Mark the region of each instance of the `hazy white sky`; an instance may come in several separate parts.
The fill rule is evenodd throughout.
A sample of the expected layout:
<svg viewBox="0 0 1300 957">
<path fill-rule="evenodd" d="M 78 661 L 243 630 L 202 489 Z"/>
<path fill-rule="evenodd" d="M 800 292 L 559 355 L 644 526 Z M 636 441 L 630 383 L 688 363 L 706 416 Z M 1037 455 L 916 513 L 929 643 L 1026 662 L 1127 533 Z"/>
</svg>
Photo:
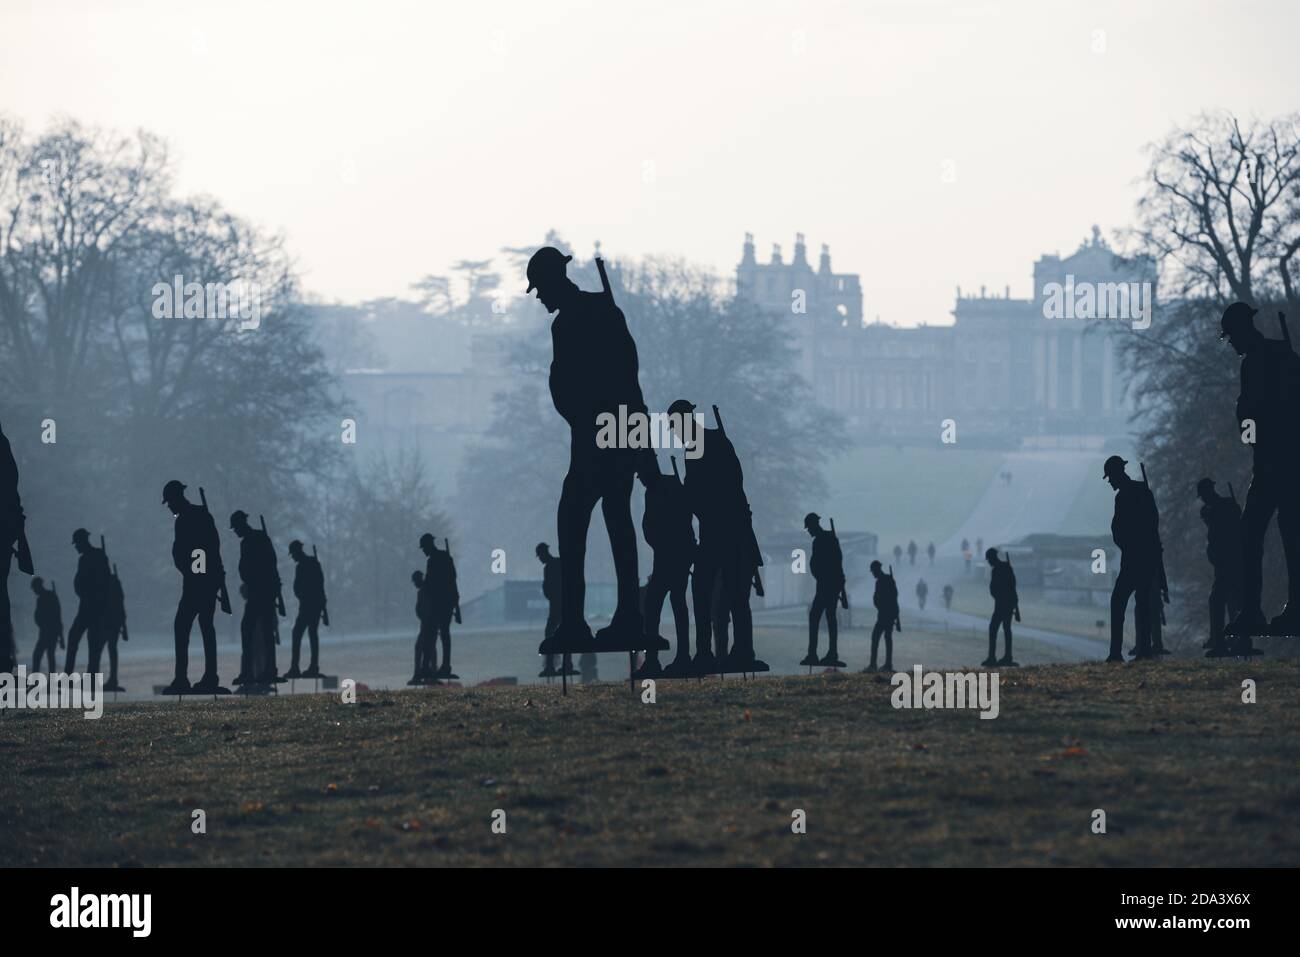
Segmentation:
<svg viewBox="0 0 1300 957">
<path fill-rule="evenodd" d="M 0 109 L 38 128 L 59 112 L 106 127 L 150 129 L 171 141 L 183 192 L 211 193 L 235 212 L 285 236 L 311 292 L 342 300 L 406 294 L 410 283 L 461 258 L 491 257 L 501 246 L 535 242 L 552 226 L 582 251 L 598 238 L 609 257 L 669 252 L 731 272 L 745 231 L 754 231 L 763 262 L 779 241 L 788 260 L 796 230 L 807 234 L 811 257 L 827 241 L 836 269 L 862 274 L 865 316 L 902 324 L 948 322 L 955 284 L 1028 295 L 1032 262 L 1041 252 L 1070 252 L 1096 222 L 1107 232 L 1130 222 L 1146 143 L 1202 109 L 1224 108 L 1266 117 L 1296 109 L 1300 4 L 1284 2 L 1005 2 L 801 2 L 482 0 L 474 2 L 125 2 L 0 0 Z"/>
</svg>

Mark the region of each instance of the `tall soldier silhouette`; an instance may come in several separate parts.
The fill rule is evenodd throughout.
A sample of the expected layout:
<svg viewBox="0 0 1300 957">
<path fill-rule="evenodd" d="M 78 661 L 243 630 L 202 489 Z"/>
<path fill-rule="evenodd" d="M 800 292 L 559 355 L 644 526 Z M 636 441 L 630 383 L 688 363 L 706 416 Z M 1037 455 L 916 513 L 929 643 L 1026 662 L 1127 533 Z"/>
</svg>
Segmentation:
<svg viewBox="0 0 1300 957">
<path fill-rule="evenodd" d="M 715 429 L 701 428 L 693 418 L 695 406 L 685 399 L 675 400 L 667 409 L 673 430 L 697 456 L 687 455 L 684 487 L 693 512 L 699 520 L 699 538 L 692 580 L 692 596 L 696 622 L 696 658 L 692 665 L 696 672 L 767 670 L 766 664 L 755 659 L 749 595 L 763 561 L 753 533 L 751 510 L 744 490 L 743 471 L 735 449 L 721 425 Z M 713 590 L 720 575 L 726 608 L 730 612 L 733 635 L 733 646 L 725 661 L 717 662 L 710 646 L 713 617 L 711 613 Z"/>
<path fill-rule="evenodd" d="M 838 657 L 838 626 L 836 605 L 845 583 L 842 552 L 836 535 L 820 526 L 820 516 L 810 511 L 805 517 L 804 526 L 812 540 L 809 567 L 815 582 L 815 592 L 808 614 L 808 652 L 800 664 L 806 666 L 820 665 L 839 668 L 846 666 Z M 828 630 L 828 651 L 826 657 L 818 660 L 817 649 L 820 620 L 824 613 Z"/>
<path fill-rule="evenodd" d="M 298 613 L 291 630 L 291 667 L 284 677 L 291 678 L 319 678 L 319 627 L 326 603 L 326 597 L 323 574 L 319 560 L 314 556 L 306 554 L 302 542 L 294 539 L 289 546 L 289 554 L 295 563 L 293 590 L 298 602 Z M 300 671 L 300 649 L 304 632 L 309 637 L 311 658 L 307 671 Z"/>
<path fill-rule="evenodd" d="M 266 533 L 250 526 L 246 512 L 237 509 L 230 517 L 230 526 L 240 540 L 240 556 L 238 568 L 245 599 L 244 613 L 241 619 L 242 652 L 240 673 L 234 680 L 233 684 L 255 688 L 268 686 L 278 681 L 274 659 L 274 637 L 277 627 L 276 597 L 282 585 L 273 544 Z"/>
<path fill-rule="evenodd" d="M 76 654 L 82 635 L 87 636 L 88 652 L 92 668 L 98 664 L 98 653 L 102 645 L 109 593 L 110 571 L 103 551 L 93 546 L 88 530 L 79 527 L 73 532 L 72 543 L 80 555 L 74 579 L 74 591 L 79 600 L 78 610 L 68 631 L 65 670 L 68 674 L 75 672 Z"/>
<path fill-rule="evenodd" d="M 1253 472 L 1242 516 L 1241 609 L 1226 631 L 1233 637 L 1300 634 L 1300 421 L 1300 359 L 1293 351 L 1288 337 L 1281 340 L 1266 339 L 1253 324 L 1256 310 L 1241 301 L 1226 308 L 1221 319 L 1221 339 L 1226 339 L 1241 358 L 1241 389 L 1236 404 L 1236 418 L 1244 438 L 1248 429 L 1253 432 Z M 1287 566 L 1288 586 L 1287 605 L 1271 622 L 1266 622 L 1261 608 L 1263 539 L 1275 511 Z M 1285 319 L 1279 315 L 1285 337 Z"/>
<path fill-rule="evenodd" d="M 559 558 L 551 554 L 547 542 L 536 545 L 535 554 L 543 568 L 542 593 L 548 604 L 548 613 L 544 631 L 544 638 L 548 638 L 555 632 L 560 620 L 561 583 L 561 563 Z M 556 655 L 546 655 L 543 670 L 539 673 L 539 677 L 555 677 L 562 673 L 555 668 Z M 570 654 L 566 652 L 562 658 L 561 667 L 566 674 L 575 674 Z"/>
<path fill-rule="evenodd" d="M 174 681 L 164 690 L 165 694 L 179 694 L 192 690 L 197 693 L 225 694 L 229 691 L 219 684 L 214 616 L 219 600 L 224 613 L 232 613 L 225 589 L 225 571 L 221 556 L 220 539 L 214 520 L 206 506 L 189 502 L 185 496 L 185 485 L 173 478 L 164 485 L 162 501 L 174 515 L 173 563 L 182 576 L 182 592 L 174 620 L 175 668 Z M 188 652 L 191 630 L 197 618 L 204 651 L 204 671 L 198 683 L 191 687 L 188 677 Z"/>
<path fill-rule="evenodd" d="M 25 533 L 25 518 L 18 489 L 19 474 L 8 439 L 0 428 L 0 672 L 14 672 L 17 667 L 17 648 L 8 589 L 8 577 L 11 564 L 16 557 L 20 572 L 29 575 L 33 574 L 32 560 Z"/>
<path fill-rule="evenodd" d="M 877 559 L 870 564 L 870 572 L 876 580 L 873 595 L 873 604 L 877 611 L 877 619 L 872 631 L 871 642 L 871 659 L 867 671 L 877 671 L 877 657 L 880 640 L 884 639 L 886 660 L 884 666 L 885 670 L 892 671 L 892 632 L 899 619 L 899 610 L 897 585 L 892 573 L 886 575 L 882 565 Z"/>
<path fill-rule="evenodd" d="M 1158 527 L 1159 519 L 1154 499 L 1146 485 L 1128 477 L 1125 471 L 1126 461 L 1114 454 L 1104 462 L 1104 477 L 1116 491 L 1114 515 L 1111 526 L 1114 543 L 1122 550 L 1121 568 L 1113 588 L 1110 606 L 1111 642 L 1108 662 L 1123 662 L 1123 638 L 1125 614 L 1130 596 L 1135 600 L 1134 620 L 1136 637 L 1135 658 L 1152 658 L 1157 656 L 1152 644 L 1150 625 L 1154 609 L 1152 598 L 1156 594 L 1155 583 L 1161 558 Z"/>
<path fill-rule="evenodd" d="M 653 551 L 653 564 L 645 596 L 644 617 L 648 648 L 644 665 L 638 672 L 638 677 L 687 677 L 693 672 L 690 651 L 690 623 L 687 598 L 688 581 L 697 546 L 690 503 L 686 490 L 676 475 L 674 462 L 674 475 L 642 471 L 641 479 L 645 487 L 645 504 L 642 526 L 645 541 Z M 659 628 L 665 596 L 669 599 L 673 614 L 677 641 L 676 655 L 665 669 L 659 663 Z"/>
<path fill-rule="evenodd" d="M 998 557 L 996 549 L 990 547 L 984 555 L 990 568 L 990 580 L 989 591 L 994 600 L 994 609 L 988 627 L 989 648 L 987 657 L 981 664 L 986 667 L 1002 666 L 1009 667 L 1019 667 L 1012 656 L 1012 620 L 1018 610 L 1018 596 L 1014 572 L 1009 562 L 1003 562 Z M 996 655 L 998 629 L 1003 630 L 1005 650 L 1003 658 L 999 660 Z"/>
<path fill-rule="evenodd" d="M 435 641 L 431 618 L 428 611 L 428 600 L 424 585 L 424 571 L 417 570 L 412 573 L 411 580 L 417 591 L 417 599 L 415 609 L 419 627 L 415 648 L 415 660 L 413 676 L 406 684 L 414 686 L 436 681 L 436 662 Z"/>
<path fill-rule="evenodd" d="M 610 294 L 582 292 L 566 275 L 566 264 L 573 258 L 548 245 L 532 255 L 527 267 L 528 288 L 549 312 L 557 314 L 551 325 L 553 352 L 549 381 L 554 407 L 571 427 L 570 466 L 564 481 L 557 517 L 561 574 L 561 620 L 553 635 L 542 642 L 541 653 L 606 649 L 631 651 L 643 638 L 640 610 L 637 545 L 630 504 L 634 473 L 654 466 L 651 449 L 597 448 L 599 414 L 646 413 L 646 408 L 638 378 L 638 353 L 625 319 Z M 585 569 L 586 542 L 592 511 L 599 500 L 609 536 L 617 581 L 617 605 L 611 622 L 593 638 L 585 619 Z"/>
<path fill-rule="evenodd" d="M 435 673 L 435 677 L 448 678 L 453 677 L 450 662 L 450 624 L 459 602 L 459 597 L 456 572 L 449 550 L 439 550 L 432 535 L 426 532 L 419 540 L 420 547 L 427 559 L 424 575 L 424 585 L 432 628 L 435 634 L 441 638 L 443 655 L 441 665 Z"/>
<path fill-rule="evenodd" d="M 1242 513 L 1234 498 L 1218 495 L 1213 479 L 1206 477 L 1197 483 L 1197 494 L 1202 502 L 1200 516 L 1207 529 L 1206 555 L 1215 573 L 1209 597 L 1209 636 L 1203 646 L 1208 649 L 1207 657 L 1222 657 L 1231 654 L 1225 635 L 1225 615 L 1232 618 L 1240 611 L 1241 563 L 1241 525 Z M 1249 648 L 1251 640 L 1249 634 L 1239 640 L 1244 648 Z"/>
<path fill-rule="evenodd" d="M 63 627 L 61 607 L 58 596 L 53 587 L 45 590 L 43 578 L 33 577 L 31 581 L 31 588 L 36 597 L 34 620 L 37 628 L 38 638 L 33 654 L 32 672 L 41 671 L 40 665 L 43 655 L 48 659 L 48 673 L 56 672 L 56 646 L 63 641 Z"/>
</svg>

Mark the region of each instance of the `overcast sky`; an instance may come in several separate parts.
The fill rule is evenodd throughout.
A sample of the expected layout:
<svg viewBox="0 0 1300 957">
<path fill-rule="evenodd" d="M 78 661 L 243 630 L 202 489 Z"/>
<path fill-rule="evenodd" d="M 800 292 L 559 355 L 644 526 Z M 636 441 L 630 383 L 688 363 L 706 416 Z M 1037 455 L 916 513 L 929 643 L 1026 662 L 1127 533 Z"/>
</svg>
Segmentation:
<svg viewBox="0 0 1300 957">
<path fill-rule="evenodd" d="M 489 257 L 502 246 L 535 242 L 552 226 L 584 252 L 598 238 L 609 257 L 674 253 L 731 273 L 746 230 L 754 232 L 762 262 L 779 241 L 788 260 L 796 231 L 806 233 L 814 262 L 819 243 L 830 243 L 835 268 L 862 275 L 865 315 L 900 324 L 949 322 L 955 285 L 1029 295 L 1032 262 L 1041 252 L 1070 252 L 1097 222 L 1107 233 L 1130 222 L 1147 143 L 1205 108 L 1269 117 L 1297 108 L 1299 3 L 1275 2 L 800 2 L 481 0 L 474 2 L 141 2 L 0 0 L 0 108 L 38 129 L 59 112 L 106 127 L 150 129 L 170 140 L 183 192 L 213 194 L 233 211 L 285 236 L 310 292 L 346 300 L 407 294 L 410 283 L 461 258 Z"/>
</svg>

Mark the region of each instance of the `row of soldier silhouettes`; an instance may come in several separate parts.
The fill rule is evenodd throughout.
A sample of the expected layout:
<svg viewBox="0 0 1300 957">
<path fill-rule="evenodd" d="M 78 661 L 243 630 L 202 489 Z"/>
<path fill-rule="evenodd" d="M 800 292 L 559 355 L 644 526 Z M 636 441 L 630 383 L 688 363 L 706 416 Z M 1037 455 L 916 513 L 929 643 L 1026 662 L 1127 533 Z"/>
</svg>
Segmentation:
<svg viewBox="0 0 1300 957">
<path fill-rule="evenodd" d="M 444 539 L 445 549 L 438 549 L 433 535 L 425 532 L 419 540 L 419 546 L 426 556 L 426 568 L 412 573 L 412 582 L 417 591 L 416 613 L 419 625 L 415 649 L 415 663 L 413 676 L 407 685 L 431 685 L 457 678 L 451 668 L 451 622 L 461 623 L 456 569 L 448 540 Z M 437 659 L 437 646 L 440 639 L 443 653 L 441 666 Z"/>
<path fill-rule="evenodd" d="M 595 259 L 604 288 L 598 294 L 580 290 L 565 274 L 570 257 L 551 246 L 536 251 L 527 265 L 528 288 L 554 317 L 551 327 L 554 354 L 548 381 L 554 405 L 571 429 L 570 460 L 557 511 L 560 606 L 558 619 L 538 650 L 546 657 L 610 651 L 647 653 L 640 674 L 648 676 L 768 670 L 754 654 L 749 598 L 751 587 L 761 591 L 760 557 L 739 459 L 714 407 L 715 428 L 686 428 L 682 418 L 693 418 L 696 406 L 683 398 L 667 407 L 674 435 L 685 449 L 685 477 L 662 474 L 652 447 L 597 446 L 598 418 L 606 413 L 621 417 L 648 413 L 641 389 L 637 349 L 623 314 L 614 301 L 602 260 Z M 616 608 L 609 624 L 593 635 L 585 617 L 585 555 L 591 514 L 599 501 L 607 530 L 616 574 Z M 643 531 L 654 555 L 642 613 L 636 534 L 631 512 L 631 494 L 638 478 L 646 491 Z M 731 648 L 714 647 L 712 604 L 718 588 L 732 625 Z M 677 654 L 666 666 L 658 654 L 671 646 L 658 633 L 664 599 L 670 600 L 677 628 Z M 688 578 L 695 612 L 695 653 L 692 657 L 686 597 Z M 695 537 L 692 517 L 699 521 L 699 539 Z"/>
<path fill-rule="evenodd" d="M 318 557 L 307 554 L 300 540 L 289 543 L 289 553 L 295 564 L 294 593 L 300 603 L 292 631 L 292 657 L 290 670 L 282 675 L 278 671 L 275 648 L 279 641 L 279 617 L 287 616 L 275 549 L 263 521 L 260 528 L 252 528 L 247 513 L 239 509 L 230 515 L 230 528 L 240 540 L 238 571 L 244 607 L 241 623 L 241 669 L 232 683 L 246 691 L 261 691 L 291 679 L 319 677 L 319 624 L 329 624 L 324 578 Z M 185 496 L 186 486 L 176 479 L 165 484 L 161 501 L 174 515 L 173 563 L 182 577 L 182 592 L 174 621 L 175 678 L 164 690 L 164 694 L 228 694 L 219 680 L 214 619 L 218 605 L 225 614 L 232 614 L 218 532 L 202 491 L 200 504 L 191 503 Z M 188 681 L 188 653 L 190 634 L 197 619 L 204 649 L 204 672 L 196 684 Z M 304 633 L 309 637 L 311 659 L 306 670 L 300 669 L 300 649 Z"/>
</svg>

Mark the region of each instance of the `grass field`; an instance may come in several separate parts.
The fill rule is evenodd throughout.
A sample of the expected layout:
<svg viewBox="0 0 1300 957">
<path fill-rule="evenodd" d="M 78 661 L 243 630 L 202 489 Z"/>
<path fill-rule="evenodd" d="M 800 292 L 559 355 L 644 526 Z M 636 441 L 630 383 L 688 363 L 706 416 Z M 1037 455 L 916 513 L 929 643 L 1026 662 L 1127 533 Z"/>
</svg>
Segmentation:
<svg viewBox="0 0 1300 957">
<path fill-rule="evenodd" d="M 852 674 L 659 684 L 657 703 L 644 705 L 623 683 L 574 688 L 566 699 L 555 686 L 367 693 L 354 705 L 326 695 L 118 706 L 96 722 L 68 712 L 11 712 L 0 717 L 0 865 L 463 865 L 467 864 L 828 865 L 1295 865 L 1300 862 L 1300 666 L 1293 662 L 1163 662 L 1157 664 L 1036 666 L 1004 675 L 998 719 L 981 721 L 974 711 L 893 709 L 886 677 Z M 1257 680 L 1259 704 L 1241 703 L 1242 679 Z M 1091 833 L 1092 813 L 1100 807 L 1107 814 L 1107 834 Z M 195 808 L 206 811 L 207 834 L 190 833 Z M 807 834 L 791 833 L 793 810 L 807 812 Z M 495 809 L 505 811 L 507 834 L 491 832 Z"/>
</svg>

